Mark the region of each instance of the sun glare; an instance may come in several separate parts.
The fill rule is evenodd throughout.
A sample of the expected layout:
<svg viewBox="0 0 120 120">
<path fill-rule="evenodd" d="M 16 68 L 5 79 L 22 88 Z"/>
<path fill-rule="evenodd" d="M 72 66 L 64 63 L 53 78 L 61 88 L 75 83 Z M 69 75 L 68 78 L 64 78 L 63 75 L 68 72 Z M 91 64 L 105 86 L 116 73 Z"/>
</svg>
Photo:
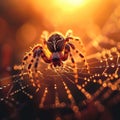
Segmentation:
<svg viewBox="0 0 120 120">
<path fill-rule="evenodd" d="M 86 2 L 86 0 L 55 0 L 55 3 L 56 5 L 61 7 L 61 9 L 63 9 L 65 11 L 72 11 L 81 6 L 85 4 Z"/>
<path fill-rule="evenodd" d="M 60 0 L 62 4 L 63 2 L 64 4 L 74 6 L 75 5 L 76 6 L 81 4 L 86 0 Z"/>
</svg>

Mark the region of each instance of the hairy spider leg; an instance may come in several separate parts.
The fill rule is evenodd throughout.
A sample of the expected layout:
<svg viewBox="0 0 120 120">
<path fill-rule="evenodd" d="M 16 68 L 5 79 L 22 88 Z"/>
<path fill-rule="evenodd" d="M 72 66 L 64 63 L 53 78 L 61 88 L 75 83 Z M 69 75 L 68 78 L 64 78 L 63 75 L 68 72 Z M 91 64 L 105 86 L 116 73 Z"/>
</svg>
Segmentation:
<svg viewBox="0 0 120 120">
<path fill-rule="evenodd" d="M 82 41 L 78 36 L 74 36 L 72 30 L 69 29 L 66 33 L 65 37 L 66 35 L 66 41 L 70 42 L 68 41 L 70 40 L 74 40 L 79 42 L 80 46 L 82 49 L 83 53 L 85 53 L 85 50 L 84 45 Z"/>
<path fill-rule="evenodd" d="M 33 76 L 32 67 L 36 58 L 35 56 L 34 58 L 33 52 L 33 50 L 30 56 L 33 58 L 30 60 L 30 62 L 27 67 L 29 77 L 30 81 L 35 88 L 36 86 Z"/>
<path fill-rule="evenodd" d="M 32 67 L 34 67 L 35 75 L 36 86 L 38 87 L 37 92 L 39 90 L 40 86 L 40 82 L 38 76 L 38 68 L 40 56 L 42 58 L 44 62 L 49 63 L 51 62 L 45 54 L 43 50 L 43 47 L 40 45 L 36 45 L 38 46 L 34 47 L 33 52 L 33 57 L 35 60 L 34 66 Z"/>
<path fill-rule="evenodd" d="M 61 57 L 62 61 L 64 61 L 68 59 L 68 55 L 70 51 L 70 47 L 67 43 L 65 46 L 64 54 L 62 58 Z"/>
<path fill-rule="evenodd" d="M 40 86 L 41 85 L 37 83 L 39 83 L 38 76 L 38 70 L 39 58 L 41 57 L 42 58 L 44 62 L 49 63 L 51 62 L 47 57 L 44 52 L 43 49 L 43 47 L 41 45 L 37 44 L 38 45 L 34 46 L 32 50 L 26 55 L 24 57 L 22 61 L 21 76 L 22 76 L 21 79 L 23 79 L 24 73 L 24 72 L 28 59 L 31 58 L 30 62 L 27 67 L 28 74 L 30 79 L 30 81 L 35 88 L 37 85 L 38 89 Z M 33 73 L 35 73 L 34 76 L 35 74 L 35 79 L 33 79 Z"/>
<path fill-rule="evenodd" d="M 79 50 L 76 50 L 75 46 L 72 43 L 69 42 L 68 44 L 70 45 L 70 46 L 79 55 L 80 58 L 82 58 L 83 61 L 87 70 L 87 71 L 90 74 L 90 68 L 89 68 L 88 62 L 87 62 L 86 57 Z M 71 55 L 72 56 L 72 59 L 71 60 L 74 61 L 74 59 L 73 56 Z M 72 60 L 73 59 L 73 60 Z"/>
<path fill-rule="evenodd" d="M 64 61 L 68 59 L 68 55 L 70 55 L 70 58 L 73 65 L 74 71 L 75 84 L 76 83 L 78 82 L 78 77 L 77 66 L 72 54 L 70 51 L 70 45 L 68 44 L 65 45 L 64 57 L 61 59 Z M 72 47 L 74 47 L 73 45 Z"/>
<path fill-rule="evenodd" d="M 73 34 L 72 30 L 69 29 L 66 33 L 65 38 L 66 36 L 66 41 L 73 40 L 79 41 L 81 39 L 79 37 L 73 36 Z"/>
<path fill-rule="evenodd" d="M 73 36 L 73 33 L 71 29 L 69 29 L 66 33 L 65 37 L 66 35 L 66 38 Z"/>
<path fill-rule="evenodd" d="M 28 63 L 28 67 L 27 70 L 28 68 L 28 73 L 30 80 L 30 81 L 35 88 L 37 85 L 35 81 L 36 81 L 38 75 L 37 72 L 37 68 L 39 59 L 38 54 L 39 52 L 38 48 L 40 47 L 36 46 L 35 46 L 32 51 L 32 58 L 29 64 Z M 33 78 L 33 74 L 34 72 L 32 71 L 35 70 L 35 79 Z M 32 65 L 34 69 L 32 70 Z"/>
<path fill-rule="evenodd" d="M 74 40 L 79 41 L 80 46 L 81 46 L 84 53 L 85 53 L 85 49 L 83 44 L 80 38 L 78 37 L 73 36 L 73 34 L 72 30 L 68 30 L 66 34 L 66 42 L 69 42 L 66 44 L 69 44 L 72 49 L 75 50 L 76 53 L 79 54 L 80 57 L 82 58 L 85 65 L 88 73 L 90 73 L 90 68 L 87 61 L 85 56 L 80 52 L 78 51 L 80 50 L 76 50 L 75 46 L 71 43 L 70 44 L 69 40 Z M 73 64 L 74 60 L 74 59 L 72 55 L 70 54 L 72 62 Z"/>
<path fill-rule="evenodd" d="M 25 66 L 27 62 L 27 61 L 32 54 L 31 50 L 30 52 L 26 54 L 23 58 L 21 68 L 21 78 L 23 81 L 24 72 Z"/>
<path fill-rule="evenodd" d="M 70 55 L 71 62 L 74 64 L 75 64 L 75 61 L 70 51 L 70 45 L 67 43 L 65 46 L 64 54 L 62 58 L 62 62 L 63 61 L 67 60 L 69 55 Z M 73 66 L 74 66 L 74 65 L 73 64 Z"/>
<path fill-rule="evenodd" d="M 38 89 L 40 88 L 40 84 L 38 76 L 38 68 L 39 60 L 41 52 L 42 51 L 38 48 L 35 48 L 33 51 L 33 57 L 35 60 L 34 66 L 33 66 L 35 73 L 35 80 L 31 82 L 34 82 L 35 83 L 35 87 L 36 85 Z"/>
<path fill-rule="evenodd" d="M 48 35 L 48 31 L 43 31 L 41 37 L 43 43 L 43 47 L 47 45 L 46 42 L 47 44 Z"/>
<path fill-rule="evenodd" d="M 68 42 L 68 43 L 71 47 L 74 51 L 75 50 L 76 53 L 79 54 L 80 57 L 82 58 L 85 65 L 88 73 L 90 73 L 90 69 L 85 56 L 80 52 L 78 51 L 80 50 L 76 50 L 75 46 L 71 43 L 70 44 L 69 40 L 74 40 L 79 41 L 79 43 L 82 49 L 84 54 L 85 54 L 85 49 L 83 44 L 80 38 L 75 36 L 73 36 L 73 34 L 72 30 L 68 30 L 66 34 L 66 42 Z M 73 57 L 72 56 L 72 58 L 73 58 Z M 74 62 L 74 59 L 73 60 Z"/>
<path fill-rule="evenodd" d="M 34 87 L 35 85 L 32 74 L 31 67 L 34 61 L 34 59 L 32 55 L 32 50 L 26 54 L 23 58 L 22 63 L 21 74 L 21 78 L 23 81 L 25 67 L 26 67 L 28 59 L 31 57 L 33 58 L 31 60 L 27 67 L 28 75 L 30 79 L 30 81 Z M 22 83 L 20 83 L 20 86 L 23 87 Z"/>
<path fill-rule="evenodd" d="M 87 53 L 85 52 L 85 48 L 83 43 L 81 39 L 79 38 L 80 39 L 76 39 L 74 40 L 78 41 L 83 52 L 83 54 Z"/>
</svg>

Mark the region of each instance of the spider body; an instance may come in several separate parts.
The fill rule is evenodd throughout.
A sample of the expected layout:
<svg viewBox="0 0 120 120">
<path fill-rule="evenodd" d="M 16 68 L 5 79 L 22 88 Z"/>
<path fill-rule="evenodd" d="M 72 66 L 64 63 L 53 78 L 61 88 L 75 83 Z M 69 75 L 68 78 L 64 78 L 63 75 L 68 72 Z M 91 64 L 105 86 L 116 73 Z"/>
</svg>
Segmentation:
<svg viewBox="0 0 120 120">
<path fill-rule="evenodd" d="M 41 36 L 41 41 L 42 39 L 43 43 L 42 45 L 38 44 L 33 47 L 24 57 L 22 63 L 22 75 L 23 77 L 24 70 L 28 69 L 27 70 L 29 74 L 30 81 L 32 82 L 33 86 L 38 86 L 36 87 L 40 88 L 40 84 L 38 78 L 38 67 L 41 62 L 41 58 L 43 61 L 43 62 L 47 63 L 52 67 L 50 68 L 54 68 L 54 69 L 59 67 L 63 67 L 63 63 L 69 59 L 70 59 L 74 67 L 76 62 L 74 56 L 71 51 L 75 51 L 76 55 L 77 53 L 82 60 L 83 58 L 84 65 L 85 65 L 88 72 L 89 72 L 89 67 L 87 63 L 84 55 L 76 49 L 76 47 L 73 43 L 72 41 L 74 40 L 79 42 L 83 48 L 82 43 L 79 38 L 72 35 L 72 31 L 70 29 L 66 34 L 65 36 L 58 32 L 52 33 L 49 37 L 48 34 L 44 32 Z M 46 49 L 48 49 L 50 56 L 48 57 L 46 53 Z M 35 80 L 33 80 L 34 72 L 32 71 L 35 71 Z M 21 78 L 23 78 L 22 76 Z"/>
<path fill-rule="evenodd" d="M 42 40 L 43 38 L 44 43 L 47 47 L 47 48 L 51 54 L 50 57 L 47 57 L 46 53 L 45 55 L 45 50 L 42 45 L 36 45 L 32 50 L 30 54 L 29 52 L 30 56 L 32 55 L 32 59 L 28 66 L 28 70 L 29 68 L 30 70 L 33 65 L 33 63 L 35 63 L 34 68 L 37 69 L 39 63 L 39 59 L 40 57 L 42 58 L 44 62 L 49 63 L 50 63 L 52 67 L 62 66 L 63 65 L 63 61 L 65 61 L 69 58 L 67 57 L 70 56 L 71 61 L 74 65 L 75 61 L 72 54 L 71 53 L 71 49 L 77 51 L 75 52 L 80 54 L 78 55 L 82 58 L 84 58 L 84 55 L 77 50 L 76 50 L 75 45 L 70 42 L 70 40 L 79 40 L 79 38 L 73 36 L 71 31 L 68 31 L 66 34 L 66 36 L 64 36 L 60 33 L 56 32 L 52 34 L 48 37 L 47 35 L 43 35 Z M 24 65 L 26 61 L 29 57 L 28 57 L 29 55 L 26 55 L 23 60 L 23 68 L 24 66 Z"/>
<path fill-rule="evenodd" d="M 59 68 L 59 66 L 63 66 L 63 61 L 67 61 L 70 57 L 70 59 L 73 65 L 74 63 L 75 65 L 75 61 L 74 57 L 71 52 L 73 50 L 78 54 L 80 58 L 82 58 L 88 70 L 88 66 L 86 65 L 86 61 L 84 55 L 80 52 L 78 51 L 80 50 L 76 50 L 76 48 L 74 44 L 73 45 L 72 40 L 80 41 L 78 42 L 81 43 L 80 39 L 78 37 L 74 37 L 71 30 L 69 30 L 64 37 L 61 33 L 55 32 L 56 33 L 52 33 L 49 37 L 48 35 L 43 33 L 41 38 L 44 42 L 44 44 L 42 45 L 38 44 L 32 48 L 32 49 L 28 54 L 24 56 L 22 64 L 22 71 L 24 70 L 26 65 L 28 65 L 27 69 L 29 70 L 27 71 L 30 71 L 34 69 L 37 73 L 38 66 L 40 63 L 40 58 L 42 58 L 44 62 L 50 64 L 52 68 L 54 67 L 55 69 L 58 65 Z M 47 49 L 48 49 L 50 53 L 50 57 L 47 56 L 45 51 L 47 50 L 44 47 L 45 45 Z M 32 59 L 28 62 L 28 58 Z"/>
<path fill-rule="evenodd" d="M 51 53 L 50 60 L 51 58 L 51 63 L 52 63 L 54 67 L 59 66 L 63 65 L 62 64 L 62 58 L 64 57 L 62 53 L 63 49 L 64 49 L 65 43 L 66 42 L 63 36 L 58 33 L 55 33 L 51 35 L 46 43 L 47 43 L 47 47 L 48 49 Z"/>
</svg>

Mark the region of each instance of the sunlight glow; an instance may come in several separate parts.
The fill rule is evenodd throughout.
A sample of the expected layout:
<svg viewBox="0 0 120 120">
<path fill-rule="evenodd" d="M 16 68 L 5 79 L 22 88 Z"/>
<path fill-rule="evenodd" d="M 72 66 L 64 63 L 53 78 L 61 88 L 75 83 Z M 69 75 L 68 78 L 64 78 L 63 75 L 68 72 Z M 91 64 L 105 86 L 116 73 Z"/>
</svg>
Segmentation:
<svg viewBox="0 0 120 120">
<path fill-rule="evenodd" d="M 74 5 L 72 6 L 76 5 L 75 6 L 82 4 L 85 0 L 60 0 L 60 2 L 65 4 L 68 5 Z"/>
<path fill-rule="evenodd" d="M 67 11 L 72 11 L 81 6 L 85 4 L 86 2 L 86 0 L 55 0 L 55 4 L 60 7 L 61 7 L 62 10 Z"/>
</svg>

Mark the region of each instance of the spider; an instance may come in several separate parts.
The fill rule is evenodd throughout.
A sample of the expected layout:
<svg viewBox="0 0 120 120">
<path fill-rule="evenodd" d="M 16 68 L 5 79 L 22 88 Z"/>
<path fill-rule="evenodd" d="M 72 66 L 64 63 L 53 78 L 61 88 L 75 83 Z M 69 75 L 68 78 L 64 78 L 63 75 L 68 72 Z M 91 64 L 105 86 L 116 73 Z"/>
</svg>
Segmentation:
<svg viewBox="0 0 120 120">
<path fill-rule="evenodd" d="M 71 52 L 71 50 L 74 50 L 83 60 L 85 64 L 87 69 L 88 69 L 88 66 L 84 55 L 78 50 L 76 50 L 76 46 L 72 43 L 72 40 L 80 41 L 80 38 L 78 37 L 73 36 L 72 31 L 73 30 L 68 30 L 65 36 L 58 32 L 55 32 L 48 36 L 48 34 L 44 32 L 41 36 L 43 37 L 41 37 L 43 41 L 43 45 L 38 44 L 33 47 L 32 50 L 25 55 L 22 62 L 22 71 L 23 71 L 26 65 L 27 60 L 30 59 L 29 64 L 28 62 L 27 70 L 28 70 L 30 74 L 29 76 L 31 77 L 31 81 L 33 81 L 32 74 L 30 71 L 34 68 L 35 72 L 37 73 L 38 66 L 40 63 L 39 59 L 42 58 L 42 60 L 46 63 L 50 64 L 51 68 L 61 67 L 63 66 L 63 62 L 68 60 L 70 58 L 71 61 L 73 65 L 75 64 L 75 60 Z M 50 57 L 49 58 L 46 54 L 46 51 L 45 46 L 50 53 Z"/>
</svg>

